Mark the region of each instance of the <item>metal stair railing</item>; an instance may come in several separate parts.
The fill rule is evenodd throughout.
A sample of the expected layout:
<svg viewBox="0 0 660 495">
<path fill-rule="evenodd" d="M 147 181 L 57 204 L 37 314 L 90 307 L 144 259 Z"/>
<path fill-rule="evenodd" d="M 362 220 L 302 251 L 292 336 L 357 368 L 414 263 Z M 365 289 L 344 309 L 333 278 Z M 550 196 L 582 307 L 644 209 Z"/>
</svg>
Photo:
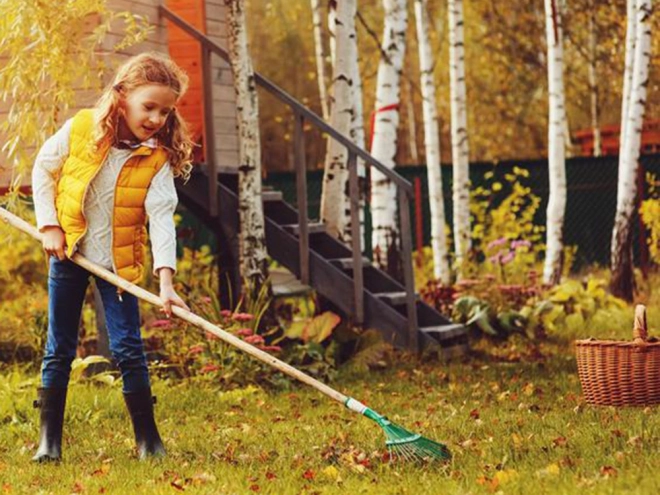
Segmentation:
<svg viewBox="0 0 660 495">
<path fill-rule="evenodd" d="M 349 190 L 351 222 L 351 244 L 353 261 L 354 319 L 359 324 L 364 323 L 364 294 L 363 265 L 359 216 L 359 193 L 357 159 L 361 158 L 365 163 L 381 172 L 397 187 L 401 241 L 401 261 L 406 291 L 406 305 L 408 328 L 408 347 L 416 352 L 419 348 L 417 315 L 412 258 L 412 239 L 409 212 L 409 203 L 413 193 L 412 185 L 398 174 L 384 165 L 301 103 L 279 87 L 255 71 L 254 76 L 256 83 L 289 107 L 294 115 L 294 166 L 296 170 L 297 203 L 299 228 L 299 252 L 300 266 L 298 276 L 303 284 L 310 285 L 309 258 L 309 237 L 306 188 L 307 189 L 303 126 L 306 121 L 345 147 L 348 152 Z M 211 55 L 215 54 L 230 64 L 229 55 L 224 49 L 162 4 L 159 8 L 160 15 L 200 42 L 203 82 L 205 131 L 204 142 L 207 149 L 206 156 L 209 178 L 217 177 L 217 166 L 215 162 L 212 100 Z M 217 216 L 217 180 L 209 180 L 209 195 L 210 215 Z"/>
</svg>

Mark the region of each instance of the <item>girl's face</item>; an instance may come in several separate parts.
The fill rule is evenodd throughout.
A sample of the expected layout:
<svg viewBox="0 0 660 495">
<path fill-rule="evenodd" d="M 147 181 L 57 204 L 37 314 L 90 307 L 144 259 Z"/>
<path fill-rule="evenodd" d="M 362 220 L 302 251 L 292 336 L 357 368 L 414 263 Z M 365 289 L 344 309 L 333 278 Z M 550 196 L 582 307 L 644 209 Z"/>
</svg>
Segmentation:
<svg viewBox="0 0 660 495">
<path fill-rule="evenodd" d="M 131 140 L 142 142 L 155 135 L 165 124 L 170 113 L 173 109 L 177 98 L 173 90 L 167 86 L 158 84 L 147 84 L 135 88 L 122 98 L 121 117 L 119 124 L 118 135 L 119 140 Z"/>
</svg>

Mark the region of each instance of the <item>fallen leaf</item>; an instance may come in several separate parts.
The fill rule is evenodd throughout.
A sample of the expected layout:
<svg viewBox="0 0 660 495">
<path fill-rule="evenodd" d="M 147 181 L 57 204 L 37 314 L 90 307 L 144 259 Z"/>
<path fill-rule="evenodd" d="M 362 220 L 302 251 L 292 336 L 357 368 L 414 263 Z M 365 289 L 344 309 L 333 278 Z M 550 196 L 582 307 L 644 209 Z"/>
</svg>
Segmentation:
<svg viewBox="0 0 660 495">
<path fill-rule="evenodd" d="M 604 477 L 606 478 L 615 477 L 618 475 L 618 471 L 614 467 L 610 466 L 602 466 L 600 469 L 600 474 Z"/>
<path fill-rule="evenodd" d="M 312 480 L 315 478 L 316 474 L 312 469 L 309 469 L 305 471 L 303 475 L 303 478 L 308 480 Z"/>
</svg>

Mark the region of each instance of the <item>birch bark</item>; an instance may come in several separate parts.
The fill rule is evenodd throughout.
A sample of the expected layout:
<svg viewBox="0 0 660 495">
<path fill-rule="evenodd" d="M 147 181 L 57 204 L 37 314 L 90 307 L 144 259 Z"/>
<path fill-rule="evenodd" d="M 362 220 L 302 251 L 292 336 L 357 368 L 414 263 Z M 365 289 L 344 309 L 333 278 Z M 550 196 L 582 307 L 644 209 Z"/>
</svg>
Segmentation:
<svg viewBox="0 0 660 495">
<path fill-rule="evenodd" d="M 237 104 L 240 166 L 238 170 L 240 231 L 239 236 L 239 245 L 240 267 L 243 294 L 254 301 L 263 286 L 268 283 L 268 273 L 263 208 L 261 198 L 261 164 L 258 113 L 258 101 L 254 73 L 248 49 L 244 0 L 224 0 L 228 8 L 229 52 L 233 75 Z"/>
<path fill-rule="evenodd" d="M 454 238 L 457 274 L 460 279 L 463 275 L 464 268 L 471 246 L 471 237 L 469 199 L 469 147 L 467 125 L 467 108 L 464 57 L 464 29 L 463 0 L 448 0 L 449 33 L 450 45 L 449 51 L 450 57 L 451 131 L 453 180 L 452 192 L 453 200 Z"/>
<path fill-rule="evenodd" d="M 547 209 L 546 238 L 546 254 L 544 266 L 544 282 L 548 284 L 557 284 L 561 278 L 563 259 L 563 233 L 566 198 L 565 143 L 566 116 L 565 111 L 565 98 L 563 78 L 563 50 L 561 20 L 561 16 L 557 0 L 545 0 L 548 79 L 549 107 L 548 140 L 548 159 L 550 192 Z"/>
<path fill-rule="evenodd" d="M 610 289 L 614 295 L 631 301 L 634 293 L 634 281 L 632 261 L 632 222 L 635 211 L 637 195 L 637 179 L 642 129 L 647 92 L 650 59 L 651 37 L 650 19 L 651 13 L 651 0 L 637 0 L 635 12 L 636 23 L 635 28 L 634 55 L 632 67 L 632 78 L 630 86 L 630 94 L 625 121 L 625 136 L 623 152 L 620 156 L 617 203 L 611 247 L 611 268 L 612 274 Z"/>
<path fill-rule="evenodd" d="M 336 56 L 333 74 L 331 117 L 331 125 L 342 134 L 349 136 L 354 103 L 352 92 L 351 67 L 350 57 L 351 53 L 349 36 L 351 31 L 350 26 L 354 21 L 356 5 L 354 0 L 341 0 L 337 6 L 336 18 L 334 31 L 336 36 Z M 321 202 L 321 219 L 326 225 L 327 232 L 334 237 L 344 240 L 344 235 L 348 221 L 346 212 L 350 211 L 345 192 L 347 188 L 348 171 L 347 166 L 347 148 L 331 138 L 328 144 L 326 159 Z"/>
<path fill-rule="evenodd" d="M 387 167 L 394 168 L 397 145 L 397 131 L 399 120 L 400 86 L 400 75 L 403 63 L 407 22 L 406 0 L 383 0 L 385 15 L 382 50 L 388 57 L 381 57 L 378 69 L 377 77 L 376 100 L 373 135 L 371 154 Z M 371 181 L 372 243 L 376 263 L 380 266 L 396 273 L 395 261 L 398 257 L 397 201 L 396 188 L 386 176 L 376 170 L 371 170 Z"/>
<path fill-rule="evenodd" d="M 435 63 L 431 47 L 429 34 L 430 26 L 428 11 L 428 0 L 415 0 L 415 12 L 419 54 L 424 126 L 424 135 L 431 221 L 431 239 L 433 255 L 434 273 L 435 278 L 441 280 L 443 284 L 449 284 L 451 279 L 448 261 L 447 241 L 445 230 L 445 216 L 441 169 L 439 130 L 436 104 L 435 85 L 433 75 Z"/>
</svg>

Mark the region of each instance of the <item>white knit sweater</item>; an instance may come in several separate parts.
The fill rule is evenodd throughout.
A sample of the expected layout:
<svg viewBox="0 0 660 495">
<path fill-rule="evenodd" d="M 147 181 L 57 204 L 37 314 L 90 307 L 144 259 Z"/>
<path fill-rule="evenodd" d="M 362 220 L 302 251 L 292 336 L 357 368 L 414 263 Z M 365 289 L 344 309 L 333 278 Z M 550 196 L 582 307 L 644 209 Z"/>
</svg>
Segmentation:
<svg viewBox="0 0 660 495">
<path fill-rule="evenodd" d="M 112 147 L 100 170 L 89 185 L 83 209 L 88 229 L 78 245 L 78 251 L 91 261 L 108 269 L 113 270 L 112 253 L 112 218 L 116 185 L 120 172 L 133 150 Z M 176 270 L 176 236 L 174 220 L 174 213 L 178 201 L 171 167 L 166 163 L 154 177 L 148 189 L 145 201 L 145 208 L 149 223 L 149 232 L 154 263 L 154 273 L 164 266 Z M 68 155 L 72 120 L 68 120 L 60 130 L 48 139 L 38 153 L 32 172 L 32 183 L 37 225 L 40 230 L 47 226 L 59 226 L 55 204 L 56 178 Z M 157 143 L 152 139 L 140 145 L 154 147 Z"/>
</svg>

